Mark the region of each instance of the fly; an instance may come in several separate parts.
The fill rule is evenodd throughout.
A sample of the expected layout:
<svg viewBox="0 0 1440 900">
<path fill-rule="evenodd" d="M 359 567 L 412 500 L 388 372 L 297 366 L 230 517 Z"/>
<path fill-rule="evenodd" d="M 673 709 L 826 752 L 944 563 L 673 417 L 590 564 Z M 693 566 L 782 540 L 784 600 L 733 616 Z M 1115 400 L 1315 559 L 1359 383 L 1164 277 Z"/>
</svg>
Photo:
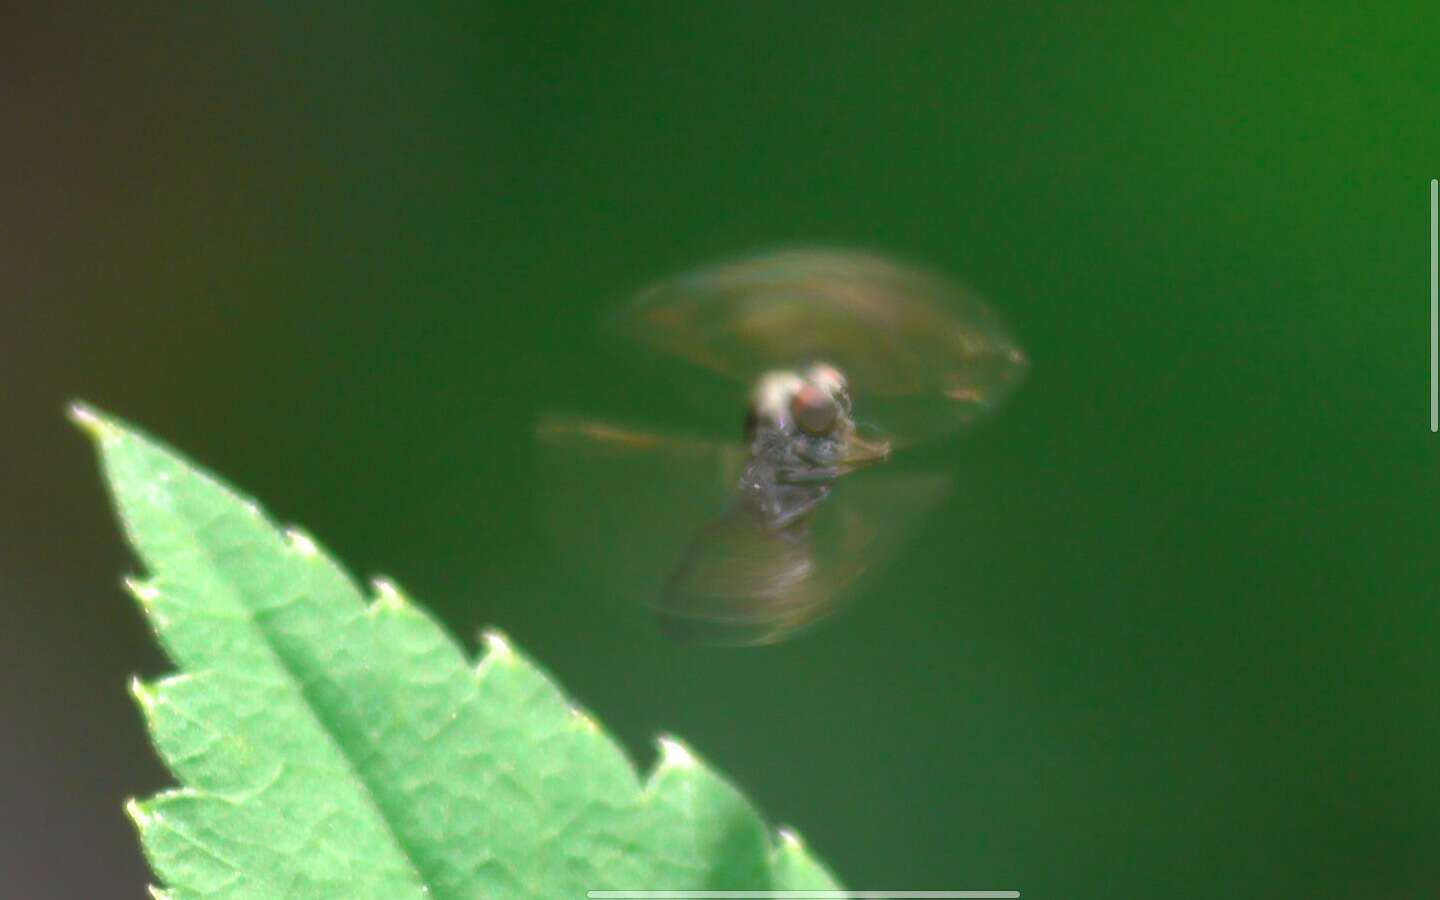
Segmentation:
<svg viewBox="0 0 1440 900">
<path fill-rule="evenodd" d="M 537 429 L 542 449 L 586 496 L 563 495 L 563 520 L 587 529 L 566 543 L 586 542 L 597 550 L 589 569 L 619 576 L 616 580 L 657 612 L 666 631 L 679 638 L 729 645 L 767 644 L 789 638 L 831 613 L 856 580 L 898 545 L 907 528 L 945 492 L 946 478 L 933 472 L 883 472 L 896 452 L 942 436 L 994 409 L 1021 379 L 1028 364 L 986 304 L 941 278 L 870 254 L 830 250 L 786 250 L 701 270 L 649 288 L 611 323 L 614 330 L 639 346 L 750 386 L 741 442 L 689 438 L 577 416 L 544 416 Z"/>
</svg>

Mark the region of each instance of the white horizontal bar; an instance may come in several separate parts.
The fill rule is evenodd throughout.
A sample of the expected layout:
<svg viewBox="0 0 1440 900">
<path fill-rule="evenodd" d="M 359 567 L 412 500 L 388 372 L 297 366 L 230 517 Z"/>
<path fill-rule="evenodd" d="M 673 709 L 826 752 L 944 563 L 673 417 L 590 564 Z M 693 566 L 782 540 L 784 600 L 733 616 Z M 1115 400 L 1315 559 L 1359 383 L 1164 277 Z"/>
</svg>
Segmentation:
<svg viewBox="0 0 1440 900">
<path fill-rule="evenodd" d="M 871 900 L 998 900 L 1013 900 L 1020 897 L 1020 892 L 1012 890 L 986 891 L 857 891 L 831 890 L 761 890 L 739 891 L 699 890 L 680 891 L 671 890 L 593 890 L 587 893 L 589 900 L 778 900 Z"/>
</svg>

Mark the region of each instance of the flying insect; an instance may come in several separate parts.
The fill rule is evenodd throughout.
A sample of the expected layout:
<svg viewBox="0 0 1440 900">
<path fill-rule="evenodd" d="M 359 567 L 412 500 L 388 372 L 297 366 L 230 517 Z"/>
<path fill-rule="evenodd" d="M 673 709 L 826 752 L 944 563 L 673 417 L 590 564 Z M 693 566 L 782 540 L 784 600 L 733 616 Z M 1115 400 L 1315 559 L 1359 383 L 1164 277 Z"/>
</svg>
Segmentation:
<svg viewBox="0 0 1440 900">
<path fill-rule="evenodd" d="M 609 331 L 641 350 L 748 387 L 743 425 L 732 439 L 692 437 L 585 416 L 542 415 L 536 430 L 543 455 L 556 462 L 545 482 L 564 497 L 554 515 L 575 530 L 567 542 L 596 548 L 586 569 L 612 574 L 619 589 L 656 611 L 665 630 L 677 638 L 736 646 L 773 643 L 792 637 L 832 613 L 858 580 L 895 549 L 910 526 L 946 492 L 947 478 L 937 473 L 894 468 L 894 461 L 918 445 L 938 441 L 995 409 L 1023 379 L 1029 364 L 987 303 L 940 276 L 865 252 L 800 248 L 769 253 L 680 275 L 643 291 L 609 323 Z"/>
</svg>

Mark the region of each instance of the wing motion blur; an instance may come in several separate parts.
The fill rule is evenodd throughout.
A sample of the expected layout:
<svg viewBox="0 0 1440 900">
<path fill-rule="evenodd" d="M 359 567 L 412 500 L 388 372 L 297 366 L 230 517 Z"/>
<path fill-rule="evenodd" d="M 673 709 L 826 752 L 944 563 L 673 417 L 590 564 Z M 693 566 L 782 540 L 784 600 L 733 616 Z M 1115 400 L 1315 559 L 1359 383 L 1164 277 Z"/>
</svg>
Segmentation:
<svg viewBox="0 0 1440 900">
<path fill-rule="evenodd" d="M 923 515 L 947 494 L 948 480 L 937 474 L 873 470 L 842 480 L 804 528 L 775 530 L 734 488 L 746 454 L 739 447 L 577 417 L 545 416 L 536 428 L 542 457 L 549 457 L 541 474 L 558 544 L 584 567 L 607 597 L 652 607 L 668 634 L 683 640 L 734 646 L 766 644 L 790 638 L 839 609 L 868 573 L 893 554 Z"/>
<path fill-rule="evenodd" d="M 938 274 L 859 251 L 795 247 L 697 270 L 656 284 L 612 320 L 611 328 L 641 346 L 745 383 L 766 369 L 823 358 L 846 373 L 881 425 L 902 446 L 945 435 L 997 408 L 1023 379 L 1029 363 L 995 311 L 979 295 Z"/>
</svg>

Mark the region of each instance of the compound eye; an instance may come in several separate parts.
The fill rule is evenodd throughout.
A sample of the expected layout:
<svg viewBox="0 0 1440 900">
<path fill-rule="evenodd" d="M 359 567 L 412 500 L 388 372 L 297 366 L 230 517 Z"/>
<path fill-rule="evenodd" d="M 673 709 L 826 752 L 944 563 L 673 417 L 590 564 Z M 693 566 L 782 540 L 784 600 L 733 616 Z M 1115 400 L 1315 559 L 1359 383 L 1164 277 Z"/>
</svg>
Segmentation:
<svg viewBox="0 0 1440 900">
<path fill-rule="evenodd" d="M 850 398 L 847 379 L 836 367 L 824 362 L 817 362 L 811 365 L 807 375 L 807 380 L 833 396 L 847 413 L 850 409 Z"/>
<path fill-rule="evenodd" d="M 834 428 L 838 419 L 838 408 L 834 397 L 811 384 L 807 383 L 800 386 L 793 395 L 791 401 L 791 412 L 795 422 L 801 431 L 813 437 L 820 437 L 829 434 Z"/>
</svg>

